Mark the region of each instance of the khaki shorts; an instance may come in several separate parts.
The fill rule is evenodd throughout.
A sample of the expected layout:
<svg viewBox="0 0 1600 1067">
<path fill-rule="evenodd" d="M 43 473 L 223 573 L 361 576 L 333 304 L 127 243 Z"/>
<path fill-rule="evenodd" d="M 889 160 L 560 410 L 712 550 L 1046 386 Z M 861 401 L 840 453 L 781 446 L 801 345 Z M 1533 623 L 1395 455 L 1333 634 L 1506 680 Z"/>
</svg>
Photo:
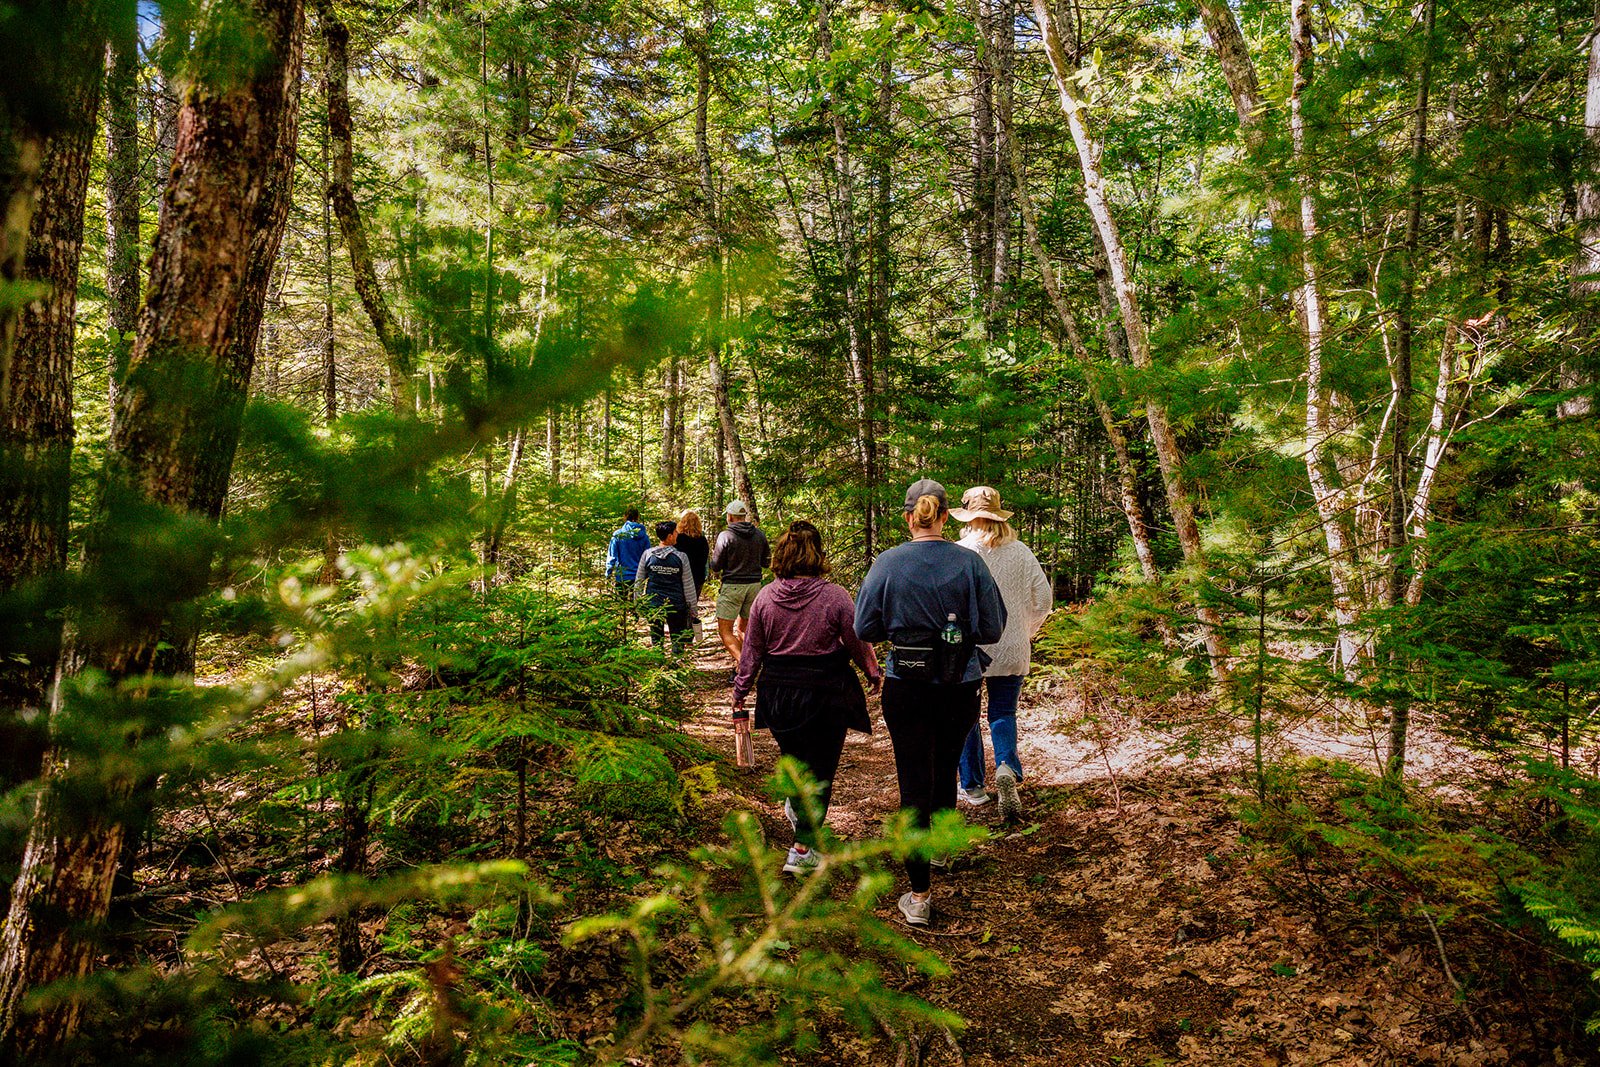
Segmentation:
<svg viewBox="0 0 1600 1067">
<path fill-rule="evenodd" d="M 738 618 L 748 619 L 753 602 L 762 587 L 762 583 L 758 582 L 736 584 L 724 583 L 720 586 L 716 602 L 716 617 L 720 620 L 731 621 Z"/>
</svg>

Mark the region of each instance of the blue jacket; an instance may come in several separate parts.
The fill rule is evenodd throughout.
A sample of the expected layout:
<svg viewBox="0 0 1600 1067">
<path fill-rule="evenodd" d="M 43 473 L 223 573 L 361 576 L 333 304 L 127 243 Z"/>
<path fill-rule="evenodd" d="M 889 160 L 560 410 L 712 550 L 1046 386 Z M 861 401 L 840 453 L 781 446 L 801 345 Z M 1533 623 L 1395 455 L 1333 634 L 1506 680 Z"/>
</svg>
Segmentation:
<svg viewBox="0 0 1600 1067">
<path fill-rule="evenodd" d="M 630 520 L 626 522 L 613 533 L 609 546 L 605 570 L 606 576 L 631 583 L 636 577 L 639 560 L 650 545 L 650 539 L 642 523 Z"/>
</svg>

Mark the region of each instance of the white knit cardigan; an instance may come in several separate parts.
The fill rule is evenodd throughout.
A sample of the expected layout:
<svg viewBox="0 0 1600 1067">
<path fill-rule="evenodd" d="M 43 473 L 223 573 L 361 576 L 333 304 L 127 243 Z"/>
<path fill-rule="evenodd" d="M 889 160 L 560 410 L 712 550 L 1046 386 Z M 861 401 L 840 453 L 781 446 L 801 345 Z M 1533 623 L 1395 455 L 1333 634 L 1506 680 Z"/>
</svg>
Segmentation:
<svg viewBox="0 0 1600 1067">
<path fill-rule="evenodd" d="M 993 658 L 985 676 L 1011 676 L 1028 674 L 1031 667 L 1031 642 L 1051 612 L 1053 605 L 1053 590 L 1041 566 L 1028 546 L 1017 540 L 996 548 L 983 546 L 975 533 L 969 533 L 958 542 L 963 547 L 978 553 L 985 561 L 999 588 L 1007 613 L 1007 622 L 1001 639 L 995 644 L 980 646 Z"/>
</svg>

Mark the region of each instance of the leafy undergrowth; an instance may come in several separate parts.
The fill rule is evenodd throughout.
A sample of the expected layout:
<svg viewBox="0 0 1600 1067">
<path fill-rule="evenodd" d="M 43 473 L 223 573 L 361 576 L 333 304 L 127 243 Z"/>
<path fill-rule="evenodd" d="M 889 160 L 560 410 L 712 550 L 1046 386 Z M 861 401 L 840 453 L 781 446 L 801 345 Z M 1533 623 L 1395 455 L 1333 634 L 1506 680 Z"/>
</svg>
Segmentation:
<svg viewBox="0 0 1600 1067">
<path fill-rule="evenodd" d="M 1532 1064 L 1589 1062 L 1587 972 L 1566 958 L 1515 888 L 1542 874 L 1540 900 L 1585 932 L 1590 903 L 1581 865 L 1538 868 L 1523 845 L 1470 832 L 1488 816 L 1505 826 L 1508 813 L 1412 802 L 1398 815 L 1371 781 L 1335 764 L 1284 765 L 1264 806 L 1239 797 L 1237 778 L 1167 769 L 1108 780 L 1069 780 L 1042 761 L 1028 783 L 1025 823 L 1001 828 L 991 807 L 963 810 L 988 839 L 949 826 L 928 840 L 886 821 L 897 804 L 891 750 L 884 732 L 850 739 L 829 820 L 840 836 L 824 877 L 803 885 L 777 872 L 789 833 L 766 777 L 732 769 L 725 666 L 708 648 L 684 671 L 635 658 L 586 680 L 552 670 L 548 647 L 537 664 L 506 653 L 494 664 L 453 655 L 417 670 L 375 717 L 368 693 L 313 677 L 284 695 L 269 720 L 303 747 L 192 792 L 157 827 L 136 892 L 124 903 L 143 935 L 114 946 L 119 970 L 97 983 L 77 1061 L 289 1064 L 691 1062 L 1058 1064 Z M 937 885 L 937 924 L 926 933 L 897 927 L 898 855 L 955 845 L 963 862 Z M 367 880 L 334 874 L 355 798 L 372 824 Z M 1061 704 L 1025 710 L 1024 747 L 1050 730 Z M 340 917 L 352 917 L 363 954 L 357 966 L 340 968 Z M 333 724 L 360 717 L 365 748 L 340 747 Z M 519 677 L 533 670 L 567 695 L 550 701 Z M 757 735 L 762 767 L 776 766 L 769 737 Z"/>
</svg>

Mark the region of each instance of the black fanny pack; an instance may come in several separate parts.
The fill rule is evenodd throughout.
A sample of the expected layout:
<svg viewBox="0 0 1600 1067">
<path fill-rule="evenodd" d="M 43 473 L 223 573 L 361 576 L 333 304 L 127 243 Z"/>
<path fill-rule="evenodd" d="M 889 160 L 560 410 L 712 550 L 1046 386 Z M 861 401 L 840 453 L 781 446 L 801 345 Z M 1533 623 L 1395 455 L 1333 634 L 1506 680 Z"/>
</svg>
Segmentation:
<svg viewBox="0 0 1600 1067">
<path fill-rule="evenodd" d="M 891 636 L 893 669 L 896 678 L 908 681 L 954 684 L 963 680 L 977 647 L 971 635 L 961 630 L 958 641 L 951 641 L 942 630 L 905 630 Z"/>
</svg>

